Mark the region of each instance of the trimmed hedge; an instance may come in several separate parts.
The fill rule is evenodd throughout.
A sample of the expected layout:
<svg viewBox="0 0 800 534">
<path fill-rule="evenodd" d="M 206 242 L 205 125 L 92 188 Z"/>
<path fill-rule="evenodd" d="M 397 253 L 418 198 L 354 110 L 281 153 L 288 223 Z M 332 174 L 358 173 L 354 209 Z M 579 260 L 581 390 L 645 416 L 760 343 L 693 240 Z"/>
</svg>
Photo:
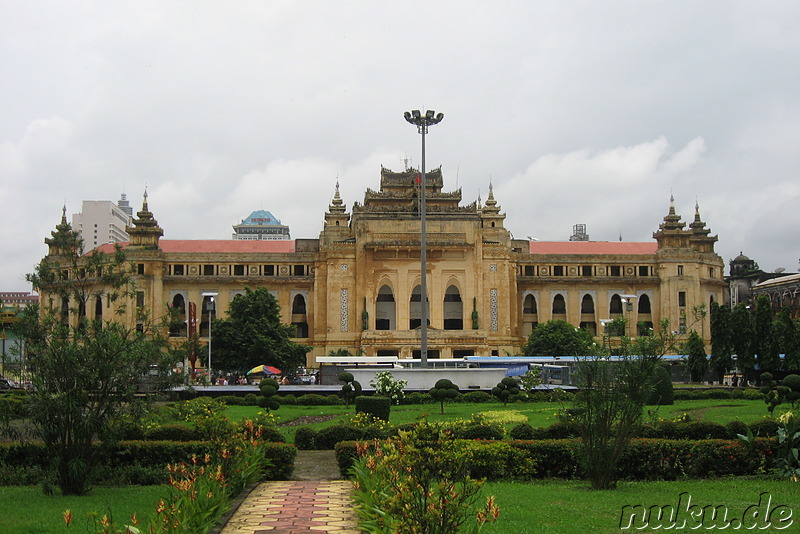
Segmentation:
<svg viewBox="0 0 800 534">
<path fill-rule="evenodd" d="M 636 480 L 675 480 L 681 477 L 701 478 L 734 475 L 754 475 L 764 470 L 772 469 L 777 463 L 775 455 L 776 439 L 755 439 L 752 450 L 737 440 L 683 440 L 635 439 L 624 452 L 619 465 L 619 475 L 621 479 Z M 533 478 L 574 478 L 583 476 L 582 461 L 582 443 L 576 439 L 495 442 L 467 441 L 474 454 L 470 475 L 477 478 L 522 480 Z M 336 458 L 342 475 L 347 476 L 358 455 L 357 446 L 372 448 L 374 443 L 341 442 L 336 445 Z"/>
<path fill-rule="evenodd" d="M 201 433 L 196 428 L 180 424 L 166 424 L 145 430 L 141 439 L 145 440 L 166 441 L 197 441 L 202 439 Z"/>
<path fill-rule="evenodd" d="M 203 441 L 176 442 L 172 441 L 124 441 L 112 446 L 102 444 L 96 445 L 104 450 L 97 468 L 99 473 L 121 470 L 136 480 L 153 478 L 154 471 L 166 475 L 165 465 L 172 463 L 188 462 L 193 454 L 200 457 L 210 452 L 210 443 Z M 0 445 L 0 472 L 21 469 L 45 469 L 49 468 L 50 456 L 42 443 L 13 443 Z M 265 454 L 271 463 L 267 470 L 266 480 L 287 480 L 293 472 L 296 450 L 294 446 L 282 443 L 265 443 Z M 164 483 L 166 476 L 160 477 L 152 483 Z M 137 478 L 136 471 L 140 473 Z"/>
<path fill-rule="evenodd" d="M 363 413 L 371 415 L 376 418 L 381 420 L 388 421 L 390 416 L 391 404 L 391 400 L 387 397 L 374 395 L 372 396 L 359 396 L 355 398 L 354 402 L 356 413 Z"/>
<path fill-rule="evenodd" d="M 721 399 L 762 400 L 762 395 L 758 389 L 754 388 L 721 388 L 702 389 L 686 388 L 674 388 L 674 400 L 696 400 Z"/>
</svg>

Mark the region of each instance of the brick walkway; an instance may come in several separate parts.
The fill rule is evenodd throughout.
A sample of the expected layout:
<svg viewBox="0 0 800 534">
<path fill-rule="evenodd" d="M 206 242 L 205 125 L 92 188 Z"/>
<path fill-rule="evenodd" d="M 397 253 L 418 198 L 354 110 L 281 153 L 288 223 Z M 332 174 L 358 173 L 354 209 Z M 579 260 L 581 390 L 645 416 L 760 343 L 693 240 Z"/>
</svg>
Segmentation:
<svg viewBox="0 0 800 534">
<path fill-rule="evenodd" d="M 352 485 L 349 481 L 339 480 L 327 481 L 288 481 L 263 483 L 256 487 L 244 501 L 222 530 L 222 534 L 291 534 L 328 532 L 346 534 L 359 534 L 351 498 Z"/>
</svg>

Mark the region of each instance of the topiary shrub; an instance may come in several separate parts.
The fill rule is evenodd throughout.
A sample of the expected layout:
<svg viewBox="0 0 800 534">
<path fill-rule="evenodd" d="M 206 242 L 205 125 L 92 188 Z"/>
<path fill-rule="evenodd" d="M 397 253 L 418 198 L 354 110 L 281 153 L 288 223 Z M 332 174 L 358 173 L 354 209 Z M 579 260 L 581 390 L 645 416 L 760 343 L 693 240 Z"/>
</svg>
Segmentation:
<svg viewBox="0 0 800 534">
<path fill-rule="evenodd" d="M 333 450 L 337 442 L 346 441 L 356 441 L 365 439 L 363 430 L 351 425 L 341 424 L 337 424 L 325 428 L 318 431 L 315 442 L 317 448 L 321 450 Z"/>
<path fill-rule="evenodd" d="M 655 368 L 653 388 L 648 399 L 647 405 L 674 405 L 674 390 L 669 370 L 665 367 L 660 365 Z"/>
<path fill-rule="evenodd" d="M 354 401 L 356 413 L 361 413 L 368 414 L 374 417 L 385 421 L 389 420 L 391 405 L 391 398 L 375 395 L 373 396 L 362 396 L 356 397 Z"/>
<path fill-rule="evenodd" d="M 519 394 L 520 390 L 515 379 L 511 377 L 504 377 L 491 391 L 492 395 L 501 400 L 505 406 L 508 402 L 509 396 Z"/>
<path fill-rule="evenodd" d="M 353 402 L 358 397 L 362 394 L 362 387 L 360 383 L 354 379 L 353 373 L 343 372 L 339 374 L 338 379 L 340 382 L 344 382 L 339 395 L 344 401 L 346 406 Z"/>
<path fill-rule="evenodd" d="M 279 383 L 273 378 L 265 378 L 260 382 L 259 387 L 261 398 L 259 398 L 259 406 L 268 410 L 276 410 L 280 408 L 280 403 L 276 395 L 280 387 Z"/>
<path fill-rule="evenodd" d="M 785 398 L 795 409 L 800 403 L 800 375 L 796 374 L 789 374 L 781 381 L 781 385 L 789 389 L 785 394 Z"/>
<path fill-rule="evenodd" d="M 452 400 L 459 396 L 459 387 L 451 382 L 449 379 L 441 379 L 436 382 L 434 386 L 429 392 L 432 398 L 433 398 L 440 403 L 440 410 L 441 414 L 444 414 L 444 404 L 445 400 Z"/>
<path fill-rule="evenodd" d="M 294 437 L 294 443 L 297 448 L 301 450 L 313 450 L 317 449 L 316 441 L 317 431 L 308 427 L 299 427 L 296 431 Z"/>
</svg>

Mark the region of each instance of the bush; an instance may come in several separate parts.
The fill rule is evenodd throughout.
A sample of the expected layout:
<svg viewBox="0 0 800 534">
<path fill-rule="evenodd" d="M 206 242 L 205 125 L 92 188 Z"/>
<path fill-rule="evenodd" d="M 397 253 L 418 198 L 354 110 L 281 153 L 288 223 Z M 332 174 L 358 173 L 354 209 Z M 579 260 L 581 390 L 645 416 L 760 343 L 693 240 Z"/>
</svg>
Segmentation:
<svg viewBox="0 0 800 534">
<path fill-rule="evenodd" d="M 288 406 L 293 405 L 297 405 L 298 404 L 296 395 L 291 394 L 287 394 L 285 395 L 279 395 L 279 400 L 282 405 L 286 405 Z"/>
<path fill-rule="evenodd" d="M 578 425 L 574 423 L 564 422 L 559 423 L 555 423 L 544 429 L 544 435 L 543 439 L 564 439 L 578 437 L 580 434 Z"/>
<path fill-rule="evenodd" d="M 647 405 L 674 405 L 674 390 L 669 370 L 661 364 L 655 368 L 654 387 L 650 394 Z"/>
<path fill-rule="evenodd" d="M 712 439 L 722 439 L 735 438 L 735 436 L 730 436 L 725 426 L 718 423 L 703 421 L 693 421 L 679 425 L 679 439 L 699 440 Z"/>
<path fill-rule="evenodd" d="M 308 427 L 300 427 L 295 431 L 294 442 L 296 447 L 301 450 L 313 450 L 317 449 L 316 441 L 317 431 Z"/>
<path fill-rule="evenodd" d="M 748 425 L 740 421 L 732 421 L 727 423 L 726 427 L 728 434 L 729 439 L 736 439 L 738 435 L 746 436 L 748 431 Z"/>
<path fill-rule="evenodd" d="M 771 437 L 776 435 L 779 427 L 778 423 L 773 419 L 763 419 L 753 422 L 748 425 L 753 435 L 757 437 Z"/>
<path fill-rule="evenodd" d="M 696 440 L 634 439 L 624 451 L 618 466 L 620 478 L 631 480 L 673 480 L 686 476 L 696 478 L 702 477 L 755 475 L 763 469 L 772 469 L 777 465 L 775 455 L 776 439 L 754 439 L 752 447 L 748 447 L 737 440 Z M 502 477 L 507 479 L 542 478 L 573 478 L 586 475 L 580 467 L 582 445 L 579 439 L 499 442 L 468 442 L 473 454 L 472 476 L 484 476 L 495 479 Z M 357 456 L 357 442 L 340 442 L 336 447 L 336 455 L 340 470 L 345 477 Z M 371 450 L 374 446 L 374 442 L 360 445 Z"/>
<path fill-rule="evenodd" d="M 536 433 L 533 427 L 528 423 L 521 423 L 516 425 L 509 431 L 509 435 L 511 439 L 518 440 L 529 440 L 536 439 Z"/>
<path fill-rule="evenodd" d="M 364 413 L 385 421 L 389 420 L 391 405 L 391 401 L 388 397 L 376 396 L 359 396 L 354 399 L 356 413 Z"/>
<path fill-rule="evenodd" d="M 490 394 L 484 391 L 469 391 L 469 392 L 462 394 L 458 399 L 459 402 L 470 403 L 488 403 L 497 402 L 496 398 Z"/>
<path fill-rule="evenodd" d="M 243 401 L 243 405 L 250 406 L 257 406 L 258 404 L 258 397 L 259 396 L 254 393 L 249 393 L 244 396 Z"/>
<path fill-rule="evenodd" d="M 196 441 L 202 439 L 201 433 L 195 428 L 180 424 L 166 424 L 144 430 L 143 435 L 143 439 L 147 440 L 164 441 L 177 441 L 181 442 L 192 441 Z"/>
<path fill-rule="evenodd" d="M 244 398 L 234 395 L 223 395 L 225 396 L 220 396 L 216 398 L 218 401 L 223 403 L 229 406 L 237 406 L 244 405 Z"/>
<path fill-rule="evenodd" d="M 504 437 L 504 433 L 503 429 L 500 425 L 486 424 L 473 424 L 475 423 L 466 425 L 457 431 L 455 433 L 455 437 L 466 440 L 502 440 Z"/>
<path fill-rule="evenodd" d="M 401 404 L 411 405 L 424 404 L 432 404 L 436 401 L 428 393 L 412 392 L 413 393 L 406 394 L 404 398 L 401 402 Z"/>
<path fill-rule="evenodd" d="M 337 442 L 344 441 L 356 441 L 366 439 L 365 433 L 363 430 L 351 425 L 341 424 L 337 424 L 325 428 L 318 431 L 315 441 L 316 447 L 321 450 L 333 450 Z"/>
<path fill-rule="evenodd" d="M 337 405 L 344 405 L 344 400 L 336 396 L 325 396 L 317 394 L 306 394 L 297 398 L 297 405 L 308 406 Z"/>
</svg>

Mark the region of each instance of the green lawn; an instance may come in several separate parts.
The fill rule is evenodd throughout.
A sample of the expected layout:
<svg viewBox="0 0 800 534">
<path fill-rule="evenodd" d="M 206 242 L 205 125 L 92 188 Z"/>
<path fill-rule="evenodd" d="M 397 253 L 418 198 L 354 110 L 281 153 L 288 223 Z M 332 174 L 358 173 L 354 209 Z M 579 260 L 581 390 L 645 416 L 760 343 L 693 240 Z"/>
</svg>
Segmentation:
<svg viewBox="0 0 800 534">
<path fill-rule="evenodd" d="M 765 491 L 772 497 L 771 508 L 786 504 L 792 511 L 792 524 L 783 530 L 777 530 L 780 511 L 774 512 L 772 528 L 766 531 L 800 532 L 800 484 L 785 480 L 729 478 L 725 479 L 645 482 L 621 482 L 616 490 L 600 491 L 591 490 L 586 482 L 552 480 L 529 483 L 486 483 L 483 493 L 494 495 L 501 509 L 499 521 L 482 532 L 490 534 L 537 534 L 541 533 L 578 534 L 590 533 L 597 534 L 644 531 L 658 532 L 666 529 L 651 530 L 657 523 L 652 521 L 649 528 L 637 530 L 641 522 L 626 530 L 619 529 L 623 505 L 662 506 L 670 504 L 676 507 L 680 493 L 687 492 L 691 497 L 691 504 L 697 504 L 701 508 L 708 505 L 727 507 L 727 520 L 740 520 L 749 506 L 758 504 L 760 495 Z M 667 530 L 671 532 L 690 532 L 689 526 L 697 526 L 685 512 L 681 517 L 687 517 L 687 528 Z M 703 531 L 713 524 L 709 518 L 694 532 Z M 722 530 L 736 530 L 734 522 L 726 529 L 722 529 L 721 517 L 715 528 Z M 764 523 L 759 523 L 754 530 L 759 532 Z"/>
<path fill-rule="evenodd" d="M 439 404 L 392 406 L 390 422 L 395 425 L 413 422 L 424 416 L 430 421 L 450 421 L 456 419 L 468 419 L 475 413 L 498 412 L 502 414 L 514 413 L 515 419 L 504 424 L 508 430 L 524 418 L 533 426 L 547 426 L 557 421 L 556 413 L 563 407 L 559 402 L 539 402 L 510 404 L 506 407 L 499 403 L 474 404 L 470 403 L 453 403 L 445 404 L 445 413 L 441 415 Z M 645 422 L 654 418 L 673 419 L 686 412 L 694 420 L 704 420 L 724 424 L 736 419 L 748 423 L 763 418 L 767 413 L 765 405 L 762 401 L 719 399 L 721 400 L 705 400 L 677 401 L 673 406 L 645 407 Z M 302 417 L 334 415 L 338 417 L 322 422 L 305 425 L 318 430 L 341 421 L 354 413 L 354 407 L 336 406 L 293 406 L 285 405 L 273 413 L 279 423 L 290 422 Z M 261 408 L 249 406 L 229 406 L 226 413 L 230 419 L 239 420 L 254 416 Z M 292 442 L 296 427 L 281 427 L 288 440 Z"/>
<path fill-rule="evenodd" d="M 162 486 L 135 486 L 107 488 L 94 488 L 89 496 L 81 497 L 66 497 L 59 495 L 45 496 L 40 487 L 18 486 L 1 486 L 0 491 L 0 534 L 41 534 L 79 532 L 96 532 L 87 526 L 88 513 L 107 514 L 119 525 L 128 524 L 131 515 L 135 512 L 139 518 L 154 513 L 156 501 L 167 490 Z M 63 514 L 66 509 L 72 510 L 73 522 L 68 530 L 65 525 Z"/>
</svg>

